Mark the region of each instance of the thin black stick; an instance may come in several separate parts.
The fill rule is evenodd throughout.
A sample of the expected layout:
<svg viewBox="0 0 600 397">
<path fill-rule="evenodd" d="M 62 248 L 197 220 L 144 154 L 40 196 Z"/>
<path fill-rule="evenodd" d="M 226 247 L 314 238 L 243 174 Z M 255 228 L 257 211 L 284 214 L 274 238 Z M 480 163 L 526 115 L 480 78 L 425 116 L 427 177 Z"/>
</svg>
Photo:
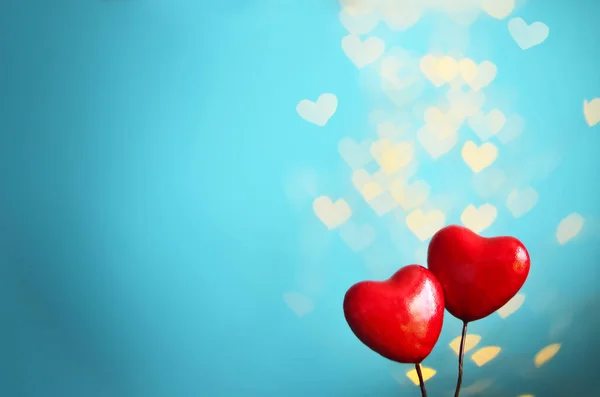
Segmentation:
<svg viewBox="0 0 600 397">
<path fill-rule="evenodd" d="M 425 387 L 420 364 L 417 363 L 415 366 L 417 373 L 419 381 L 421 392 L 422 397 L 427 397 L 427 393 Z"/>
<path fill-rule="evenodd" d="M 462 331 L 460 347 L 459 358 L 458 378 L 455 392 L 454 397 L 459 397 L 460 390 L 462 382 L 463 372 L 464 347 L 466 337 L 467 327 L 467 322 L 463 322 L 463 326 Z"/>
</svg>

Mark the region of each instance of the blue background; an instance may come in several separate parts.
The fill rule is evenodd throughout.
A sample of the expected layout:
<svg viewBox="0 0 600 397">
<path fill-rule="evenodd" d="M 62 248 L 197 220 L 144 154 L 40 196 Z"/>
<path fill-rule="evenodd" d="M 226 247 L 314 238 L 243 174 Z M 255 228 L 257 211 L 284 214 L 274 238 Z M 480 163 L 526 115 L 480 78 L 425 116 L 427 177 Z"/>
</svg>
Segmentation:
<svg viewBox="0 0 600 397">
<path fill-rule="evenodd" d="M 318 176 L 317 194 L 348 198 L 351 205 L 360 201 L 350 182 L 351 172 L 338 154 L 337 143 L 346 135 L 359 140 L 374 133 L 369 113 L 384 102 L 365 90 L 365 71 L 358 71 L 341 49 L 340 41 L 347 33 L 337 17 L 341 7 L 334 0 L 228 1 L 157 0 L 67 1 L 4 0 L 0 5 L 0 238 L 0 395 L 9 397 L 340 396 L 344 397 L 418 395 L 418 389 L 403 375 L 411 366 L 394 365 L 362 346 L 346 326 L 341 308 L 344 291 L 354 282 L 371 277 L 362 253 L 353 252 L 315 217 L 310 200 L 291 200 L 284 190 L 290 175 L 308 168 Z M 524 307 L 505 320 L 495 315 L 473 324 L 471 330 L 504 350 L 495 360 L 480 369 L 467 359 L 465 387 L 479 379 L 492 379 L 493 385 L 482 395 L 515 396 L 522 394 L 544 396 L 600 394 L 597 378 L 600 324 L 598 291 L 600 188 L 598 184 L 600 130 L 584 123 L 582 100 L 600 96 L 600 2 L 582 1 L 529 1 L 514 14 L 529 21 L 541 20 L 550 27 L 550 37 L 541 45 L 523 52 L 508 35 L 505 21 L 483 19 L 473 23 L 467 57 L 492 60 L 500 70 L 494 85 L 506 90 L 509 105 L 527 120 L 527 130 L 500 163 L 520 170 L 539 192 L 539 204 L 517 221 L 498 202 L 499 218 L 485 234 L 515 234 L 528 246 L 533 260 Z M 454 388 L 457 358 L 447 345 L 460 331 L 460 323 L 448 315 L 440 342 L 425 364 L 438 372 L 427 384 L 430 395 L 444 395 Z M 419 175 L 441 190 L 464 191 L 464 205 L 475 199 L 457 149 L 442 160 L 422 167 Z M 378 238 L 370 250 L 384 259 L 387 273 L 414 260 L 413 251 L 420 243 L 408 233 L 410 252 L 394 246 L 368 207 L 353 214 L 377 227 Z M 337 94 L 339 108 L 324 129 L 304 121 L 294 110 L 298 101 L 315 98 L 324 91 Z M 428 52 L 426 36 L 436 22 L 426 18 L 414 28 L 396 35 L 381 31 L 386 44 L 394 40 L 412 51 Z M 587 220 L 580 236 L 562 247 L 553 236 L 559 221 L 573 211 Z M 314 311 L 300 318 L 286 306 L 281 294 L 298 290 L 314 303 Z M 533 355 L 550 343 L 563 344 L 556 357 L 540 369 L 533 367 Z M 560 164 L 542 177 L 534 173 L 547 152 L 560 154 Z M 447 223 L 460 223 L 460 210 L 448 213 Z M 548 332 L 566 318 L 570 319 L 562 332 Z"/>
</svg>

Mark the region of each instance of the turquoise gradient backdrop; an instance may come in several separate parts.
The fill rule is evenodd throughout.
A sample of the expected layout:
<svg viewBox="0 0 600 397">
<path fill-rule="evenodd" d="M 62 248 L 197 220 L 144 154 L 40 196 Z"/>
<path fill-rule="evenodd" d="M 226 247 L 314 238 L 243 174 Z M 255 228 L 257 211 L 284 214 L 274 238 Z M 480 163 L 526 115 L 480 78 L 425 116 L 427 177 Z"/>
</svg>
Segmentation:
<svg viewBox="0 0 600 397">
<path fill-rule="evenodd" d="M 356 281 L 375 277 L 364 258 L 378 257 L 380 279 L 414 260 L 414 251 L 423 244 L 400 227 L 392 240 L 385 226 L 352 189 L 351 171 L 338 155 L 338 143 L 345 135 L 359 140 L 375 134 L 369 115 L 375 108 L 394 109 L 372 90 L 371 75 L 350 63 L 339 43 L 347 33 L 339 20 L 340 4 L 333 0 L 111 0 L 3 0 L 0 4 L 0 320 L 0 395 L 9 397 L 418 396 L 418 390 L 404 374 L 411 367 L 392 364 L 362 346 L 346 327 L 341 308 L 344 291 Z M 487 381 L 486 396 L 534 396 L 598 395 L 599 313 L 600 126 L 589 127 L 583 118 L 582 101 L 600 96 L 600 3 L 591 0 L 533 1 L 520 4 L 515 14 L 529 21 L 541 20 L 551 28 L 546 42 L 523 52 L 508 35 L 506 22 L 481 18 L 470 27 L 470 40 L 464 55 L 477 60 L 490 59 L 498 66 L 497 97 L 526 120 L 526 132 L 497 160 L 502 168 L 515 170 L 540 193 L 536 207 L 516 220 L 497 199 L 498 219 L 483 235 L 515 234 L 529 247 L 533 265 L 522 308 L 504 320 L 497 315 L 473 324 L 471 331 L 483 337 L 481 345 L 501 346 L 502 354 L 481 369 L 467 359 L 465 386 Z M 368 222 L 378 230 L 375 242 L 363 252 L 352 252 L 336 232 L 327 230 L 314 214 L 311 198 L 289 192 L 298 174 L 313 176 L 316 194 L 347 198 L 359 222 Z M 438 191 L 458 193 L 459 207 L 478 202 L 457 149 L 442 160 L 423 162 L 418 174 Z M 460 323 L 448 316 L 440 342 L 425 365 L 438 371 L 427 383 L 430 396 L 448 395 L 455 381 L 456 356 L 447 345 L 460 331 Z M 305 121 L 295 111 L 300 99 L 316 99 L 323 92 L 336 93 L 338 110 L 323 129 Z M 429 49 L 428 34 L 438 25 L 426 18 L 410 30 L 393 34 L 378 27 L 374 32 L 390 43 L 424 55 Z M 586 219 L 580 235 L 560 246 L 554 236 L 559 221 L 574 211 Z M 534 368 L 533 356 L 546 345 L 561 343 L 560 353 L 542 368 Z M 298 317 L 281 296 L 290 291 L 302 295 L 311 313 Z M 447 223 L 460 223 L 460 208 L 447 208 Z"/>
</svg>

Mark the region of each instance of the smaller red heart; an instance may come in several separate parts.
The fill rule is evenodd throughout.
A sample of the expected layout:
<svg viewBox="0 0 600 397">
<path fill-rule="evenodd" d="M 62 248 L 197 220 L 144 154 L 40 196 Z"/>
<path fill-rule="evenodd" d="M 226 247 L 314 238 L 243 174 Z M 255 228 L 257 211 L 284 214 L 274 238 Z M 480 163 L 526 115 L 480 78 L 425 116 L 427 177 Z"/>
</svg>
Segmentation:
<svg viewBox="0 0 600 397">
<path fill-rule="evenodd" d="M 343 304 L 345 317 L 351 329 L 361 342 L 381 356 L 400 363 L 420 363 L 430 354 L 440 335 L 443 323 L 444 307 L 443 291 L 440 284 L 430 271 L 420 265 L 409 265 L 400 269 L 390 279 L 383 281 L 363 281 L 352 286 L 346 293 Z"/>
<path fill-rule="evenodd" d="M 530 259 L 527 249 L 518 239 L 508 236 L 485 238 L 464 227 L 452 225 L 441 229 L 433 236 L 428 249 L 428 268 L 437 278 L 443 287 L 446 308 L 453 316 L 466 322 L 478 320 L 488 316 L 504 306 L 521 288 L 525 282 L 530 268 Z"/>
</svg>

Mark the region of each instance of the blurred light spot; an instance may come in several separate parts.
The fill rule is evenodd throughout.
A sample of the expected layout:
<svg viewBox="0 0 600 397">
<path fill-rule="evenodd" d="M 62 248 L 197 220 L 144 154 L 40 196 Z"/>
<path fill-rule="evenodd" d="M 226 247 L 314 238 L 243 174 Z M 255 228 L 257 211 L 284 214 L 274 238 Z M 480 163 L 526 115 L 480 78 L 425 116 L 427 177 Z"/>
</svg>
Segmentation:
<svg viewBox="0 0 600 397">
<path fill-rule="evenodd" d="M 307 315 L 313 311 L 314 305 L 312 301 L 307 297 L 302 294 L 295 292 L 287 292 L 283 294 L 283 299 L 286 304 L 298 317 L 302 317 Z"/>
<path fill-rule="evenodd" d="M 500 20 L 505 18 L 509 16 L 512 12 L 515 6 L 515 0 L 482 0 L 481 3 L 482 9 L 489 15 L 496 19 Z"/>
<path fill-rule="evenodd" d="M 595 98 L 591 101 L 584 100 L 584 117 L 588 125 L 592 127 L 599 123 L 600 123 L 600 98 Z"/>
<path fill-rule="evenodd" d="M 286 195 L 295 205 L 300 205 L 308 199 L 309 202 L 317 196 L 317 185 L 318 177 L 315 171 L 307 169 L 308 170 L 301 170 L 294 173 L 284 180 L 284 190 Z"/>
<path fill-rule="evenodd" d="M 359 169 L 369 164 L 372 160 L 370 153 L 370 148 L 371 142 L 367 140 L 363 141 L 359 144 L 353 139 L 345 136 L 338 144 L 338 150 L 341 156 L 349 167 L 354 170 Z"/>
<path fill-rule="evenodd" d="M 424 110 L 423 118 L 424 118 L 426 128 L 435 135 L 441 138 L 448 137 L 456 134 L 462 124 L 463 120 L 462 114 L 457 109 L 451 108 L 444 112 L 439 108 L 434 106 L 430 106 Z"/>
<path fill-rule="evenodd" d="M 462 80 L 470 86 L 473 91 L 478 91 L 492 83 L 496 76 L 497 72 L 497 68 L 495 64 L 487 60 L 482 62 L 478 66 L 472 59 L 465 58 L 459 62 L 459 69 Z"/>
<path fill-rule="evenodd" d="M 429 131 L 427 127 L 422 127 L 417 134 L 418 140 L 421 145 L 434 161 L 435 160 L 448 153 L 456 144 L 458 139 L 458 135 L 457 133 L 447 136 L 441 137 Z"/>
<path fill-rule="evenodd" d="M 526 50 L 540 44 L 545 41 L 549 34 L 549 30 L 548 26 L 541 22 L 536 22 L 529 24 L 523 19 L 519 17 L 510 20 L 508 24 L 508 29 L 510 34 L 517 44 L 522 50 Z"/>
<path fill-rule="evenodd" d="M 387 121 L 378 124 L 377 129 L 377 133 L 380 138 L 385 139 L 392 141 L 396 140 L 407 132 L 410 128 L 410 124 L 397 125 L 392 122 Z"/>
<path fill-rule="evenodd" d="M 471 395 L 475 395 L 481 393 L 490 387 L 493 383 L 494 382 L 490 379 L 481 379 L 483 380 L 478 380 L 476 381 L 472 384 L 466 387 L 463 387 L 461 391 L 462 393 L 461 394 L 466 396 Z"/>
<path fill-rule="evenodd" d="M 390 29 L 396 31 L 403 31 L 415 25 L 419 20 L 421 16 L 421 9 L 419 8 L 420 4 L 418 2 L 402 0 L 379 0 L 378 8 L 380 13 L 380 15 Z"/>
<path fill-rule="evenodd" d="M 362 188 L 360 192 L 368 203 L 383 193 L 383 190 L 379 184 L 375 182 L 367 182 Z"/>
<path fill-rule="evenodd" d="M 379 195 L 367 203 L 378 216 L 382 216 L 388 213 L 394 209 L 398 205 L 389 192 L 385 192 Z"/>
<path fill-rule="evenodd" d="M 465 340 L 464 348 L 464 352 L 466 353 L 473 349 L 481 340 L 481 336 L 474 334 L 467 334 Z M 461 336 L 458 336 L 450 342 L 449 347 L 459 356 L 460 350 Z"/>
<path fill-rule="evenodd" d="M 507 198 L 506 205 L 509 210 L 515 218 L 520 218 L 528 212 L 537 204 L 538 200 L 538 194 L 535 189 L 531 187 L 527 187 L 521 190 L 517 189 L 513 189 L 509 194 Z"/>
<path fill-rule="evenodd" d="M 461 215 L 461 223 L 475 233 L 480 233 L 492 225 L 497 215 L 497 210 L 493 205 L 486 203 L 477 208 L 471 204 L 467 206 Z"/>
<path fill-rule="evenodd" d="M 525 128 L 525 121 L 520 115 L 516 114 L 512 114 L 507 117 L 503 127 L 500 131 L 495 134 L 496 138 L 503 144 L 506 144 L 512 141 L 521 135 Z"/>
<path fill-rule="evenodd" d="M 538 368 L 545 364 L 549 361 L 557 354 L 561 347 L 561 344 L 553 344 L 545 347 L 538 352 L 534 358 L 534 365 Z"/>
<path fill-rule="evenodd" d="M 414 157 L 414 148 L 412 143 L 408 142 L 404 142 L 392 143 L 391 141 L 384 139 L 371 143 L 371 154 L 375 159 L 381 168 L 383 170 L 388 174 L 393 174 L 405 167 L 413 161 Z"/>
<path fill-rule="evenodd" d="M 418 207 L 426 201 L 429 196 L 430 190 L 429 184 L 423 180 L 417 180 L 407 185 L 403 180 L 395 180 L 390 186 L 390 193 L 398 204 L 405 210 L 409 210 Z"/>
<path fill-rule="evenodd" d="M 446 219 L 444 213 L 439 210 L 432 210 L 426 213 L 423 212 L 417 209 L 408 214 L 406 218 L 406 224 L 411 231 L 419 240 L 424 241 L 431 237 L 440 229 L 445 225 Z"/>
<path fill-rule="evenodd" d="M 340 0 L 340 4 L 343 10 L 347 12 L 351 15 L 354 16 L 362 15 L 373 11 L 375 6 L 376 2 L 375 0 Z"/>
<path fill-rule="evenodd" d="M 340 227 L 340 235 L 342 239 L 353 251 L 357 252 L 362 250 L 369 246 L 375 239 L 376 235 L 375 229 L 369 225 L 363 225 L 359 226 L 350 220 Z"/>
<path fill-rule="evenodd" d="M 492 360 L 500 353 L 502 349 L 496 346 L 490 346 L 479 349 L 470 357 L 475 363 L 475 364 L 480 367 L 486 364 Z"/>
<path fill-rule="evenodd" d="M 507 120 L 505 115 L 499 109 L 493 109 L 487 113 L 479 112 L 469 118 L 468 123 L 471 128 L 482 141 L 486 141 L 502 130 Z"/>
<path fill-rule="evenodd" d="M 423 378 L 423 381 L 426 382 L 433 377 L 436 373 L 434 369 L 422 366 L 421 369 L 422 374 Z M 419 386 L 419 380 L 418 375 L 416 369 L 412 369 L 408 371 L 407 370 L 406 375 L 414 384 L 415 385 Z"/>
<path fill-rule="evenodd" d="M 480 172 L 492 164 L 496 159 L 498 155 L 498 149 L 491 143 L 487 142 L 479 146 L 474 141 L 467 141 L 463 146 L 461 153 L 464 161 L 470 167 L 475 174 Z"/>
<path fill-rule="evenodd" d="M 487 169 L 477 174 L 473 174 L 472 183 L 473 188 L 478 195 L 483 199 L 486 199 L 499 192 L 506 181 L 506 174 L 500 169 L 493 168 L 491 169 Z"/>
<path fill-rule="evenodd" d="M 371 36 L 362 41 L 358 36 L 352 35 L 343 37 L 341 45 L 344 52 L 349 59 L 354 63 L 357 68 L 361 69 L 377 61 L 384 52 L 385 48 L 385 44 L 383 40 L 375 36 Z"/>
<path fill-rule="evenodd" d="M 316 102 L 306 99 L 300 101 L 297 105 L 296 110 L 300 117 L 309 122 L 322 127 L 326 125 L 328 121 L 337 110 L 338 102 L 336 95 L 329 93 L 323 93 L 317 98 Z"/>
<path fill-rule="evenodd" d="M 326 225 L 329 230 L 334 229 L 347 221 L 350 217 L 352 213 L 351 209 L 347 202 L 343 199 L 339 199 L 334 204 L 328 196 L 321 196 L 314 200 L 313 205 L 313 210 L 321 222 Z"/>
<path fill-rule="evenodd" d="M 580 214 L 576 213 L 571 213 L 560 222 L 557 228 L 556 235 L 557 240 L 559 244 L 563 245 L 572 239 L 577 236 L 583 227 L 584 223 L 584 218 Z"/>
<path fill-rule="evenodd" d="M 342 9 L 339 15 L 340 21 L 346 30 L 350 33 L 358 36 L 366 34 L 373 30 L 379 23 L 379 19 L 377 14 L 372 12 L 352 15 L 351 10 L 350 12 L 346 9 Z"/>
<path fill-rule="evenodd" d="M 478 113 L 485 102 L 485 96 L 483 91 L 473 91 L 475 90 L 465 91 L 459 88 L 453 88 L 447 91 L 446 96 L 451 106 L 457 110 L 464 118 L 469 117 Z"/>
<path fill-rule="evenodd" d="M 497 311 L 499 316 L 504 319 L 506 318 L 518 310 L 523 304 L 525 300 L 525 295 L 519 293 L 514 296 L 510 301 Z"/>
</svg>

